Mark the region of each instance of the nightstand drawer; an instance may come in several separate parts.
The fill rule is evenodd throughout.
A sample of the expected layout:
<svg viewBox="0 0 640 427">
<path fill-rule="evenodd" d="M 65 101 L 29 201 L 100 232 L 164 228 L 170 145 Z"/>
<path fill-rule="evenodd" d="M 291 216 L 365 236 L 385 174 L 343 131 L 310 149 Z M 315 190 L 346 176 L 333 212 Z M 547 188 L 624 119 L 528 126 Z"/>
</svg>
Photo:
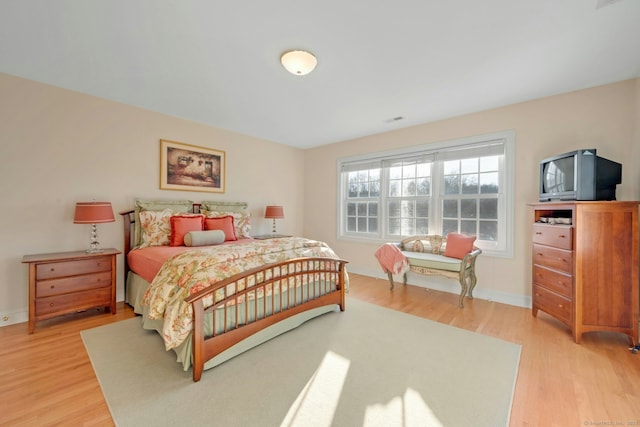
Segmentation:
<svg viewBox="0 0 640 427">
<path fill-rule="evenodd" d="M 98 288 L 111 286 L 111 271 L 106 271 L 101 273 L 67 277 L 36 282 L 36 297 L 39 298 Z"/>
<path fill-rule="evenodd" d="M 533 226 L 533 243 L 537 243 L 554 247 L 571 250 L 573 247 L 572 239 L 573 231 L 573 226 L 555 225 L 551 225 L 536 223 Z"/>
<path fill-rule="evenodd" d="M 573 270 L 573 252 L 568 250 L 556 248 L 537 244 L 533 244 L 533 263 L 565 272 L 571 274 Z"/>
<path fill-rule="evenodd" d="M 103 306 L 109 306 L 111 302 L 111 287 L 106 287 L 67 294 L 42 298 L 38 298 L 35 302 L 35 306 L 38 320 L 59 315 L 65 313 L 78 311 L 94 307 Z"/>
<path fill-rule="evenodd" d="M 111 257 L 107 256 L 102 257 L 97 257 L 86 259 L 58 262 L 38 264 L 36 267 L 36 274 L 37 280 L 41 280 L 86 274 L 107 271 L 111 271 Z"/>
<path fill-rule="evenodd" d="M 533 269 L 533 282 L 566 297 L 571 299 L 573 294 L 573 276 L 549 269 L 534 264 Z"/>
<path fill-rule="evenodd" d="M 544 311 L 560 320 L 571 327 L 571 301 L 561 296 L 539 286 L 533 284 L 533 289 L 534 307 Z"/>
</svg>

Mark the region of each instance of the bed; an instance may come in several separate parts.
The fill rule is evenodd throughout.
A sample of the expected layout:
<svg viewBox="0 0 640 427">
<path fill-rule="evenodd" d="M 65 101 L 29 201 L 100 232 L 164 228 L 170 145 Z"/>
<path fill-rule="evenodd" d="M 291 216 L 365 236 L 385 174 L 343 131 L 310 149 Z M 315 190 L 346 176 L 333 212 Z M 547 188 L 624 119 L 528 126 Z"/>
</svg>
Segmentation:
<svg viewBox="0 0 640 427">
<path fill-rule="evenodd" d="M 161 335 L 167 350 L 173 351 L 185 370 L 192 369 L 193 381 L 199 381 L 203 372 L 257 345 L 298 326 L 308 320 L 332 311 L 344 311 L 348 278 L 345 264 L 326 243 L 298 237 L 288 237 L 259 240 L 250 238 L 250 223 L 245 202 L 209 202 L 195 203 L 189 200 L 136 200 L 134 209 L 120 213 L 124 220 L 125 300 L 141 316 L 142 328 L 155 330 Z"/>
</svg>

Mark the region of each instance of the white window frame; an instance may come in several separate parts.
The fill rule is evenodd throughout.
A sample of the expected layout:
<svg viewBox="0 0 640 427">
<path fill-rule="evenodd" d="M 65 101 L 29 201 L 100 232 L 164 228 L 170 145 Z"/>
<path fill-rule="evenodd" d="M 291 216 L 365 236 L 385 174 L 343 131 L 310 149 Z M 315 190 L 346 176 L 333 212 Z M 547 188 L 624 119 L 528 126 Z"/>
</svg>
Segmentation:
<svg viewBox="0 0 640 427">
<path fill-rule="evenodd" d="M 414 156 L 430 156 L 465 147 L 476 145 L 481 146 L 493 141 L 503 142 L 504 154 L 500 160 L 499 194 L 498 201 L 498 241 L 494 242 L 477 240 L 476 245 L 482 249 L 485 255 L 504 257 L 513 257 L 514 237 L 513 227 L 514 221 L 515 147 L 515 132 L 510 130 L 474 136 L 388 151 L 355 156 L 339 159 L 337 163 L 337 222 L 338 226 L 337 239 L 342 240 L 373 243 L 383 243 L 388 241 L 397 240 L 397 236 L 389 237 L 385 236 L 386 230 L 387 215 L 384 203 L 386 199 L 388 178 L 385 173 L 381 173 L 380 203 L 378 209 L 379 220 L 377 233 L 357 234 L 346 232 L 346 173 L 342 173 L 344 167 L 356 163 L 372 163 L 379 162 L 381 166 L 383 161 Z M 440 209 L 442 198 L 431 200 L 434 204 L 431 208 L 430 216 L 437 215 L 436 222 L 441 224 Z M 439 174 L 433 173 L 432 188 L 442 188 L 442 184 Z M 435 234 L 439 231 L 434 230 L 431 234 Z"/>
</svg>

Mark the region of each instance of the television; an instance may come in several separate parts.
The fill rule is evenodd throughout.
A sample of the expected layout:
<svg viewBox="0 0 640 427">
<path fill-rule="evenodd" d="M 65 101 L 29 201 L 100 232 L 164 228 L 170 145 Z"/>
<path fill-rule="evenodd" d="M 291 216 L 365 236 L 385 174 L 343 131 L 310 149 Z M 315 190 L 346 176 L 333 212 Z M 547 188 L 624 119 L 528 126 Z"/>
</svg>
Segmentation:
<svg viewBox="0 0 640 427">
<path fill-rule="evenodd" d="M 597 156 L 596 149 L 581 149 L 545 159 L 540 162 L 539 201 L 568 200 L 589 201 L 602 200 L 616 200 L 616 186 L 621 183 L 622 171 L 622 164 Z"/>
</svg>

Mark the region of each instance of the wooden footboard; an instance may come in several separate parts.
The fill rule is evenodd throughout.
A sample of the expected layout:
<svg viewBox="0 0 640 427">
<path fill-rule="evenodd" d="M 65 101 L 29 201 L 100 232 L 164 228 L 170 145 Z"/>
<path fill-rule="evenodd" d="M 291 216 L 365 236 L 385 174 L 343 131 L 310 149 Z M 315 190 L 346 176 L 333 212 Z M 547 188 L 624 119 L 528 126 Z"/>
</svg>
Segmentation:
<svg viewBox="0 0 640 427">
<path fill-rule="evenodd" d="M 205 363 L 219 354 L 248 337 L 282 320 L 311 309 L 333 304 L 339 305 L 341 310 L 345 309 L 346 267 L 347 261 L 330 258 L 298 258 L 255 268 L 224 280 L 189 297 L 185 301 L 191 304 L 193 309 L 193 381 L 199 381 L 202 375 Z M 205 315 L 212 313 L 213 331 L 212 336 L 205 336 Z M 220 290 L 225 296 L 210 307 L 205 307 Z M 224 313 L 221 320 L 215 314 L 216 310 L 220 313 Z M 237 310 L 227 310 L 228 307 L 242 307 Z M 251 299 L 255 304 L 246 304 Z"/>
</svg>

